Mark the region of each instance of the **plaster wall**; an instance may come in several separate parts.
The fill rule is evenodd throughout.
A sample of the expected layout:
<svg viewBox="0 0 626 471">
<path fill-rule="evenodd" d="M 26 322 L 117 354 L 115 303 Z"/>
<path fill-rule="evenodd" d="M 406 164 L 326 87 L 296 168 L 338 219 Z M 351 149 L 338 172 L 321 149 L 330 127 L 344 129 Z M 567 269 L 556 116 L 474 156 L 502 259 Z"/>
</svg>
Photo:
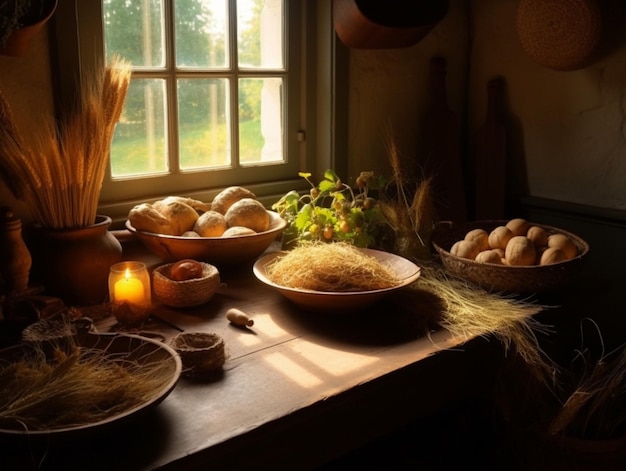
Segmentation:
<svg viewBox="0 0 626 471">
<path fill-rule="evenodd" d="M 487 99 L 486 83 L 497 75 L 504 79 L 510 128 L 509 157 L 520 161 L 515 167 L 526 174 L 513 177 L 525 181 L 527 195 L 615 210 L 626 210 L 626 148 L 625 144 L 626 44 L 624 40 L 624 6 L 618 1 L 607 0 L 603 2 L 608 11 L 605 19 L 602 52 L 595 61 L 583 69 L 566 72 L 549 69 L 535 62 L 521 47 L 515 21 L 519 0 L 451 0 L 449 13 L 421 42 L 409 48 L 393 50 L 350 50 L 349 121 L 348 155 L 350 174 L 357 174 L 362 170 L 388 171 L 388 145 L 390 134 L 401 152 L 408 156 L 418 156 L 421 150 L 419 144 L 424 136 L 420 134 L 428 103 L 428 59 L 436 54 L 445 57 L 448 63 L 447 88 L 450 107 L 465 124 L 466 158 L 471 158 L 474 134 L 485 118 Z"/>
</svg>

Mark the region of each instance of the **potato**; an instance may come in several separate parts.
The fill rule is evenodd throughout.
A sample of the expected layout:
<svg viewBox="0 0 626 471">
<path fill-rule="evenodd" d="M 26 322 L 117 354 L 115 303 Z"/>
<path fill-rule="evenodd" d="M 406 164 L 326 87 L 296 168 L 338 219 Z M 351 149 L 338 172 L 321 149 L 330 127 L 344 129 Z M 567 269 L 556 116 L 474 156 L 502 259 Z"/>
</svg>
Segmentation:
<svg viewBox="0 0 626 471">
<path fill-rule="evenodd" d="M 211 209 L 225 215 L 228 209 L 236 202 L 244 198 L 256 199 L 256 195 L 252 191 L 240 186 L 232 186 L 223 190 L 215 196 L 211 204 Z"/>
<path fill-rule="evenodd" d="M 216 211 L 211 210 L 200 215 L 195 224 L 193 230 L 202 237 L 221 237 L 223 233 L 227 230 L 228 226 L 224 215 Z"/>
<path fill-rule="evenodd" d="M 468 231 L 464 238 L 466 240 L 473 240 L 478 243 L 481 252 L 490 249 L 488 238 L 488 234 L 486 230 L 478 228 Z"/>
<path fill-rule="evenodd" d="M 566 235 L 561 233 L 557 233 L 549 235 L 548 240 L 548 247 L 553 248 L 558 248 L 562 250 L 565 254 L 568 259 L 574 258 L 577 254 L 578 250 L 576 246 L 572 240 Z"/>
<path fill-rule="evenodd" d="M 491 231 L 488 238 L 489 244 L 492 249 L 497 249 L 497 248 L 505 250 L 507 245 L 510 240 L 514 236 L 511 230 L 505 226 L 498 226 Z"/>
<path fill-rule="evenodd" d="M 268 230 L 270 223 L 270 216 L 262 203 L 255 199 L 251 198 L 243 198 L 231 205 L 224 215 L 226 221 L 229 227 L 238 226 L 248 227 L 256 232 L 262 232 Z"/>
<path fill-rule="evenodd" d="M 557 263 L 568 259 L 564 251 L 559 248 L 555 247 L 549 247 L 545 249 L 541 255 L 539 262 L 540 265 L 547 265 Z"/>
<path fill-rule="evenodd" d="M 536 247 L 546 247 L 548 238 L 548 232 L 540 226 L 532 226 L 527 230 L 526 236 L 534 243 Z"/>
<path fill-rule="evenodd" d="M 536 258 L 536 249 L 534 244 L 530 239 L 525 236 L 514 236 L 509 241 L 505 249 L 505 260 L 509 265 L 518 266 L 527 266 L 535 264 Z"/>
<path fill-rule="evenodd" d="M 515 218 L 508 221 L 505 226 L 510 229 L 514 236 L 526 235 L 527 232 L 530 226 L 529 222 L 522 218 Z"/>
<path fill-rule="evenodd" d="M 464 239 L 456 242 L 450 249 L 450 253 L 458 257 L 474 260 L 480 251 L 479 245 L 476 241 Z"/>
<path fill-rule="evenodd" d="M 488 263 L 502 265 L 502 257 L 500 251 L 497 249 L 489 249 L 480 252 L 476 257 L 474 261 L 481 263 Z"/>
</svg>

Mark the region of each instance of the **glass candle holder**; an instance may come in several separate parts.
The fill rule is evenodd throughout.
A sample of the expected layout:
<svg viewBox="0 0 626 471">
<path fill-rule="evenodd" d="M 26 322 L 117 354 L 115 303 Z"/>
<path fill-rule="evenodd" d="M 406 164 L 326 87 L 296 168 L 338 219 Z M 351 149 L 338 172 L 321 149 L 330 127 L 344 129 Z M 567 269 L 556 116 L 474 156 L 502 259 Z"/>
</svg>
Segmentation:
<svg viewBox="0 0 626 471">
<path fill-rule="evenodd" d="M 133 324 L 145 321 L 149 316 L 149 309 L 151 305 L 151 292 L 150 275 L 144 263 L 135 261 L 126 261 L 111 265 L 108 281 L 109 293 L 109 297 L 113 307 L 113 313 L 119 322 L 125 324 Z"/>
</svg>

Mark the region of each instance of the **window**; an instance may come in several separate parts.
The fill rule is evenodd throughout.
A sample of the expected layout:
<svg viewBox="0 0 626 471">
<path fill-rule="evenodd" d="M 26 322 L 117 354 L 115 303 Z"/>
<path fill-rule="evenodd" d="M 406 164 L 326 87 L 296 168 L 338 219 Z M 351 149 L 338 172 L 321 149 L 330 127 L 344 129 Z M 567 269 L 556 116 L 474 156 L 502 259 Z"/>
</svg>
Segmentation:
<svg viewBox="0 0 626 471">
<path fill-rule="evenodd" d="M 320 54 L 318 21 L 324 16 L 324 48 L 334 43 L 329 3 L 286 0 L 110 0 L 60 2 L 55 19 L 61 105 L 71 99 L 76 77 L 84 77 L 89 68 L 117 54 L 132 62 L 133 76 L 124 113 L 117 127 L 111 153 L 111 166 L 101 192 L 101 212 L 122 218 L 135 203 L 173 194 L 188 195 L 208 201 L 219 189 L 235 184 L 249 187 L 268 202 L 294 188 L 304 188 L 298 171 L 320 172 L 330 166 L 331 150 L 320 150 L 332 140 L 329 110 L 333 95 L 327 77 L 319 77 L 315 67 L 321 61 L 324 74 L 332 71 L 332 55 L 328 52 Z M 74 34 L 66 25 L 76 23 Z"/>
</svg>

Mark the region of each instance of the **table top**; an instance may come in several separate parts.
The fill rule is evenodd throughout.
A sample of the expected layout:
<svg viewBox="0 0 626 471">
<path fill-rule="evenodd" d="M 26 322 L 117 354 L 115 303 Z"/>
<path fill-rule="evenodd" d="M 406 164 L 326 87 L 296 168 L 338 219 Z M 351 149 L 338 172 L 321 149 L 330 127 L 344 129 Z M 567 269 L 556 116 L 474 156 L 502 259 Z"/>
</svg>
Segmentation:
<svg viewBox="0 0 626 471">
<path fill-rule="evenodd" d="M 192 469 L 203 465 L 220 463 L 219 469 L 235 468 L 246 462 L 273 464 L 299 459 L 313 466 L 374 435 L 372 421 L 392 421 L 393 411 L 399 416 L 427 398 L 415 398 L 414 394 L 426 394 L 413 368 L 434 355 L 464 343 L 467 339 L 454 338 L 444 330 L 433 330 L 431 321 L 422 313 L 394 297 L 375 304 L 362 312 L 346 313 L 320 313 L 303 311 L 255 278 L 248 265 L 220 272 L 221 285 L 208 303 L 191 309 L 175 309 L 156 304 L 151 318 L 142 329 L 161 332 L 167 341 L 180 332 L 213 332 L 224 339 L 227 356 L 221 376 L 204 381 L 183 376 L 169 396 L 155 408 L 130 422 L 66 441 L 29 444 L 0 442 L 0 446 L 12 446 L 23 451 L 12 454 L 17 470 L 41 461 L 43 470 L 61 466 L 65 469 L 105 469 L 115 465 L 116 469 Z M 234 327 L 225 317 L 229 308 L 241 309 L 255 321 L 251 328 Z M 109 318 L 100 322 L 99 330 L 116 330 L 116 320 Z M 362 431 L 338 437 L 356 428 Z M 160 262 L 151 258 L 152 267 Z"/>
</svg>

